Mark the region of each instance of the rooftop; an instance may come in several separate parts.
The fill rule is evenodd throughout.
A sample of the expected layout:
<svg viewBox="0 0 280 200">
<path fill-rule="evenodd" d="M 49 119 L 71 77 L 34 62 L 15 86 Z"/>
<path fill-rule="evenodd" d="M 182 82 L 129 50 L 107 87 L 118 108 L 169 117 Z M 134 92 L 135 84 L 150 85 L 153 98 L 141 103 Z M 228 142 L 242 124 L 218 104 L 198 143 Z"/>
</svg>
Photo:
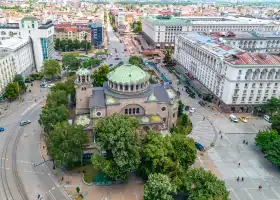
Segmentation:
<svg viewBox="0 0 280 200">
<path fill-rule="evenodd" d="M 206 50 L 219 57 L 223 60 L 235 65 L 280 65 L 280 57 L 273 55 L 262 53 L 250 53 L 244 52 L 244 50 L 238 48 L 234 48 L 223 43 L 219 41 L 220 40 L 216 37 L 210 37 L 199 33 L 193 32 L 189 32 L 191 33 L 183 34 L 180 36 L 184 38 Z"/>
<path fill-rule="evenodd" d="M 245 40 L 249 39 L 254 40 L 263 40 L 267 39 L 268 40 L 272 38 L 280 38 L 280 32 L 262 32 L 258 31 L 246 32 L 241 32 L 238 31 L 234 32 L 214 32 L 209 35 L 212 37 L 218 37 L 222 38 L 226 40 Z"/>
<path fill-rule="evenodd" d="M 21 39 L 17 38 L 12 38 L 10 39 L 6 39 L 1 41 L 0 44 L 0 49 L 5 48 L 3 49 L 9 48 L 7 49 L 15 50 L 22 46 L 23 45 L 29 42 L 28 41 L 28 40 Z"/>
</svg>

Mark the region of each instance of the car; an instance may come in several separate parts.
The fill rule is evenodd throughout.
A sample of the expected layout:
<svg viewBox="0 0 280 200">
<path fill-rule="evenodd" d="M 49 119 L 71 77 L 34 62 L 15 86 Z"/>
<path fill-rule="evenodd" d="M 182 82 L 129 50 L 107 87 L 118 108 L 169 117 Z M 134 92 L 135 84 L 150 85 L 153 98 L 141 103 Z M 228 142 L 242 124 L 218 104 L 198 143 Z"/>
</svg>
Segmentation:
<svg viewBox="0 0 280 200">
<path fill-rule="evenodd" d="M 206 104 L 204 101 L 201 100 L 198 102 L 200 106 L 204 107 Z"/>
<path fill-rule="evenodd" d="M 47 86 L 47 84 L 43 83 L 42 85 L 41 83 L 41 88 L 46 88 Z"/>
<path fill-rule="evenodd" d="M 120 60 L 120 58 L 118 57 L 116 57 L 115 60 Z"/>
<path fill-rule="evenodd" d="M 240 118 L 239 116 L 239 120 L 245 123 L 247 123 L 248 122 L 246 118 L 241 116 Z"/>
<path fill-rule="evenodd" d="M 190 97 L 194 99 L 195 99 L 195 95 L 196 94 L 192 93 L 188 95 L 190 96 Z"/>
<path fill-rule="evenodd" d="M 49 88 L 53 87 L 55 84 L 49 84 L 48 87 Z"/>
<path fill-rule="evenodd" d="M 0 127 L 0 132 L 4 132 L 2 131 L 6 130 L 2 127 Z"/>
<path fill-rule="evenodd" d="M 201 144 L 197 142 L 195 142 L 195 144 L 196 148 L 200 151 L 204 151 L 204 146 Z"/>
<path fill-rule="evenodd" d="M 189 108 L 189 112 L 193 113 L 197 110 L 195 108 Z"/>
<path fill-rule="evenodd" d="M 25 120 L 20 122 L 20 126 L 23 126 L 31 123 L 31 121 L 29 120 Z"/>
<path fill-rule="evenodd" d="M 263 118 L 265 120 L 268 122 L 270 122 L 270 117 L 268 115 L 264 115 Z"/>
<path fill-rule="evenodd" d="M 229 115 L 230 120 L 237 123 L 238 121 L 238 120 L 235 115 L 231 114 L 232 115 Z"/>
<path fill-rule="evenodd" d="M 191 108 L 189 106 L 185 106 L 185 110 L 187 111 Z"/>
</svg>

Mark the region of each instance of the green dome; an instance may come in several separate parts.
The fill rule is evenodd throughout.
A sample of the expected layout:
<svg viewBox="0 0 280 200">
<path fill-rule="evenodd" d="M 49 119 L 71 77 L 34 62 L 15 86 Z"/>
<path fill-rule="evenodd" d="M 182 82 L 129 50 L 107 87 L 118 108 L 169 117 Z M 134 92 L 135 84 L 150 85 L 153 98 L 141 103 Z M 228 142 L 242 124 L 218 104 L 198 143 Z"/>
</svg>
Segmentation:
<svg viewBox="0 0 280 200">
<path fill-rule="evenodd" d="M 118 84 L 140 84 L 148 81 L 150 77 L 150 75 L 144 71 L 139 67 L 134 65 L 129 64 L 125 64 L 118 67 L 114 70 L 110 72 L 107 76 L 108 80 Z"/>
<path fill-rule="evenodd" d="M 84 68 L 81 68 L 77 70 L 76 73 L 78 75 L 82 75 L 80 76 L 86 75 L 90 75 L 90 74 L 89 70 Z"/>
</svg>

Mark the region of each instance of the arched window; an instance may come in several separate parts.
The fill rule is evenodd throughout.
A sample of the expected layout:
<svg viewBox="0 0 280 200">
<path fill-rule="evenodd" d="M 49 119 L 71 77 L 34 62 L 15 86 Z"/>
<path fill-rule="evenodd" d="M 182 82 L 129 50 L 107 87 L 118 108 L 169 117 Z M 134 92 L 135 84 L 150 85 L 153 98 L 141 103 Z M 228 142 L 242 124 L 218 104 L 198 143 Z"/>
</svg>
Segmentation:
<svg viewBox="0 0 280 200">
<path fill-rule="evenodd" d="M 140 109 L 138 108 L 136 108 L 136 113 L 139 114 L 140 113 Z"/>
<path fill-rule="evenodd" d="M 133 109 L 129 108 L 129 114 L 132 114 L 132 110 Z"/>
<path fill-rule="evenodd" d="M 137 113 L 136 112 L 136 109 L 134 107 L 133 109 L 133 114 Z"/>
<path fill-rule="evenodd" d="M 128 114 L 128 109 L 125 109 L 125 114 Z"/>
</svg>

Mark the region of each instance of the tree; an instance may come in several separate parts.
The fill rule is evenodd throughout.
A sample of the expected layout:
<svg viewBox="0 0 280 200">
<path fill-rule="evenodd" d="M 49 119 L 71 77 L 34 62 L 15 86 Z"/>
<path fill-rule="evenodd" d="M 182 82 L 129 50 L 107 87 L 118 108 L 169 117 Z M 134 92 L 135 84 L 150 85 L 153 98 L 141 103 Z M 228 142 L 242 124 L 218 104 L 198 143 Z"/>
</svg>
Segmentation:
<svg viewBox="0 0 280 200">
<path fill-rule="evenodd" d="M 187 193 L 188 197 L 188 199 L 193 200 L 208 200 L 212 199 L 223 200 L 229 200 L 229 194 L 223 181 L 219 180 L 215 175 L 208 171 L 206 171 L 202 168 L 194 168 L 187 171 L 185 171 L 183 178 L 183 191 Z"/>
<path fill-rule="evenodd" d="M 259 131 L 255 138 L 255 143 L 263 152 L 267 152 L 267 151 L 270 147 L 272 142 L 276 141 L 276 140 L 280 139 L 280 137 L 276 130 L 262 130 L 264 131 Z"/>
<path fill-rule="evenodd" d="M 173 198 L 170 194 L 170 193 L 175 192 L 175 188 L 172 184 L 168 176 L 161 174 L 150 174 L 147 182 L 144 186 L 144 200 L 173 200 Z"/>
<path fill-rule="evenodd" d="M 163 60 L 163 62 L 167 64 L 171 62 L 171 51 L 169 48 L 165 50 L 165 56 Z"/>
<path fill-rule="evenodd" d="M 70 70 L 77 70 L 79 68 L 80 64 L 80 62 L 74 55 L 70 54 L 65 54 L 67 55 L 63 55 L 62 62 L 62 68 L 67 71 Z"/>
<path fill-rule="evenodd" d="M 19 93 L 19 90 L 18 83 L 14 82 L 10 82 L 10 84 L 9 82 L 5 89 L 5 94 L 8 99 L 13 99 L 17 97 Z"/>
<path fill-rule="evenodd" d="M 91 67 L 100 65 L 101 61 L 98 59 L 92 59 L 92 58 L 88 60 L 83 62 L 82 65 L 83 68 L 91 68 Z"/>
<path fill-rule="evenodd" d="M 24 79 L 22 75 L 18 74 L 16 74 L 14 78 L 14 82 L 17 82 L 19 84 L 21 92 L 22 91 L 23 91 L 27 88 L 24 82 Z"/>
<path fill-rule="evenodd" d="M 76 49 L 80 49 L 80 41 L 76 39 L 73 41 L 73 48 Z"/>
<path fill-rule="evenodd" d="M 98 87 L 103 86 L 104 83 L 108 81 L 107 76 L 107 75 L 110 71 L 110 70 L 109 66 L 104 64 L 105 65 L 103 65 L 96 70 L 95 70 L 91 76 L 91 77 L 93 80 L 93 86 Z"/>
<path fill-rule="evenodd" d="M 262 111 L 265 113 L 269 114 L 271 116 L 275 114 L 275 113 L 279 113 L 280 109 L 280 99 L 273 97 L 272 98 L 267 100 L 266 104 L 265 104 L 262 106 L 261 107 Z"/>
<path fill-rule="evenodd" d="M 92 157 L 92 161 L 93 165 L 99 169 L 108 177 L 114 180 L 123 180 L 127 179 L 128 173 L 138 168 L 140 162 L 140 158 L 139 149 L 140 151 L 139 141 L 136 133 L 138 126 L 138 122 L 136 118 L 130 117 L 116 113 L 98 121 L 95 129 L 97 134 L 97 142 L 99 147 L 101 151 L 105 151 L 106 155 L 105 157 L 100 154 L 96 154 Z"/>
<path fill-rule="evenodd" d="M 52 94 L 54 92 L 60 91 L 58 90 L 64 91 L 68 94 L 70 94 L 75 90 L 74 86 L 75 86 L 74 80 L 75 82 L 75 77 L 68 77 L 66 81 L 64 82 L 60 82 L 56 83 L 52 88 L 51 86 L 51 90 Z"/>
<path fill-rule="evenodd" d="M 54 107 L 49 107 L 47 104 L 47 107 L 43 109 L 41 114 L 40 115 L 39 124 L 43 126 L 44 132 L 48 133 L 49 134 L 54 128 L 57 123 L 62 122 L 68 119 L 68 109 L 63 105 L 56 106 Z"/>
<path fill-rule="evenodd" d="M 183 113 L 184 109 L 184 105 L 180 99 L 178 102 L 178 117 L 180 117 Z"/>
<path fill-rule="evenodd" d="M 280 113 L 279 113 L 275 115 L 270 117 L 270 122 L 272 123 L 271 128 L 274 129 L 279 133 L 280 133 Z"/>
<path fill-rule="evenodd" d="M 133 32 L 136 33 L 142 32 L 142 22 L 140 21 L 136 22 L 134 22 L 133 25 Z"/>
<path fill-rule="evenodd" d="M 79 160 L 82 159 L 83 153 L 83 146 L 88 142 L 88 138 L 85 132 L 84 131 L 82 126 L 78 126 L 72 125 L 67 122 L 61 122 L 63 123 L 59 123 L 55 126 L 53 131 L 49 134 L 48 139 L 48 149 L 50 154 L 55 161 L 56 164 L 68 167 L 73 165 L 74 162 Z"/>
<path fill-rule="evenodd" d="M 60 39 L 58 37 L 55 41 L 55 48 L 54 46 L 55 50 L 60 50 Z"/>
<path fill-rule="evenodd" d="M 46 103 L 47 102 L 48 107 L 53 107 L 63 105 L 66 107 L 68 106 L 68 99 L 67 92 L 62 90 L 58 90 L 58 91 L 51 92 L 48 96 L 47 99 Z"/>
<path fill-rule="evenodd" d="M 267 159 L 271 161 L 274 164 L 278 166 L 280 166 L 280 150 L 279 146 L 280 144 L 280 140 L 278 137 L 278 139 L 271 143 L 271 145 L 269 145 L 269 147 L 267 151 Z"/>
<path fill-rule="evenodd" d="M 137 56 L 131 56 L 129 59 L 129 63 L 133 65 L 135 65 L 139 67 L 143 68 L 144 64 L 143 59 L 141 57 Z"/>
<path fill-rule="evenodd" d="M 51 77 L 53 80 L 53 78 L 61 73 L 61 67 L 58 61 L 54 60 L 45 60 L 43 64 L 43 73 L 45 77 Z"/>
</svg>

